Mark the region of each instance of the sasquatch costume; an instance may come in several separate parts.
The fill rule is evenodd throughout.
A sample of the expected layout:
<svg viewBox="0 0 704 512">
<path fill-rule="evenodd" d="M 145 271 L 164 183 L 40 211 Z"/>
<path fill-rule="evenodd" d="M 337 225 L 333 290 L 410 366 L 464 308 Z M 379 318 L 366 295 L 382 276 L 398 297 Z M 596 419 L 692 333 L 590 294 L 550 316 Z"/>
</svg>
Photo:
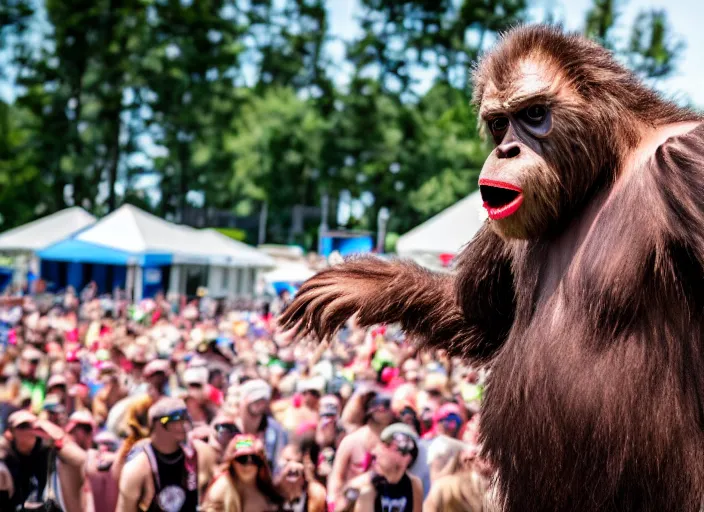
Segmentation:
<svg viewBox="0 0 704 512">
<path fill-rule="evenodd" d="M 457 259 L 455 275 L 434 275 L 411 263 L 364 258 L 348 261 L 310 278 L 282 318 L 283 326 L 330 337 L 355 312 L 360 326 L 397 321 L 416 340 L 492 366 L 480 425 L 485 454 L 497 469 L 497 486 L 505 511 L 699 511 L 704 493 L 704 127 L 699 116 L 661 99 L 616 62 L 606 50 L 582 38 L 547 27 L 528 27 L 510 31 L 476 68 L 475 95 L 484 129 L 496 144 L 480 175 L 480 188 L 490 219 Z"/>
</svg>

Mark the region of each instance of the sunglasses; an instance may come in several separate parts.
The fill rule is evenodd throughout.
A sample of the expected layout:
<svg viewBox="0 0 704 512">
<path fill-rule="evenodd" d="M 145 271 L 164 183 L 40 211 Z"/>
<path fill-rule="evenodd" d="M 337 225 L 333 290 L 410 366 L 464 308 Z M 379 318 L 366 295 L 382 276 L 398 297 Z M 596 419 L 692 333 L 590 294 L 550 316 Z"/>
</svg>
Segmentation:
<svg viewBox="0 0 704 512">
<path fill-rule="evenodd" d="M 75 431 L 80 431 L 86 433 L 84 434 L 89 434 L 93 432 L 94 430 L 92 425 L 83 423 L 78 423 L 73 427 L 72 432 Z"/>
<path fill-rule="evenodd" d="M 32 424 L 28 422 L 24 422 L 14 427 L 14 430 L 24 431 L 29 430 L 33 428 L 33 426 Z"/>
<path fill-rule="evenodd" d="M 230 434 L 235 434 L 239 433 L 239 429 L 238 428 L 235 424 L 227 423 L 224 423 L 220 424 L 214 426 L 215 430 L 219 433 L 226 432 Z"/>
<path fill-rule="evenodd" d="M 307 390 L 302 393 L 307 394 L 308 394 L 316 398 L 320 398 L 321 397 L 321 393 L 319 391 L 315 390 Z"/>
<path fill-rule="evenodd" d="M 200 383 L 191 382 L 193 383 L 188 383 L 188 387 L 191 388 L 202 389 L 203 387 L 204 386 Z"/>
<path fill-rule="evenodd" d="M 449 415 L 441 419 L 440 420 L 441 423 L 446 424 L 461 424 L 462 422 L 461 418 L 458 415 L 454 414 L 449 414 Z"/>
<path fill-rule="evenodd" d="M 393 448 L 402 455 L 406 455 L 412 453 L 416 446 L 414 440 L 408 436 L 401 433 L 397 433 L 392 436 L 393 437 L 384 443 L 387 447 Z"/>
<path fill-rule="evenodd" d="M 40 361 L 37 359 L 29 359 L 27 360 L 26 360 L 29 364 L 34 365 L 38 365 Z"/>
<path fill-rule="evenodd" d="M 410 416 L 414 418 L 418 417 L 417 416 L 416 412 L 410 407 L 406 407 L 401 411 L 400 416 L 403 417 Z"/>
<path fill-rule="evenodd" d="M 382 408 L 385 409 L 390 409 L 391 405 L 391 400 L 387 398 L 384 398 L 380 399 L 373 399 L 370 403 L 370 409 Z"/>
<path fill-rule="evenodd" d="M 262 466 L 263 462 L 261 458 L 255 455 L 250 454 L 248 455 L 241 455 L 234 458 L 235 462 L 240 465 L 255 465 L 259 467 Z"/>
<path fill-rule="evenodd" d="M 99 442 L 95 443 L 96 447 L 99 449 L 103 447 L 104 447 L 106 451 L 110 452 L 114 452 L 118 450 L 119 445 L 113 442 L 108 442 L 102 441 L 104 442 Z"/>
<path fill-rule="evenodd" d="M 163 425 L 167 425 L 168 423 L 182 421 L 190 421 L 190 419 L 187 410 L 180 410 L 174 412 L 170 414 L 159 418 L 159 422 Z"/>
</svg>

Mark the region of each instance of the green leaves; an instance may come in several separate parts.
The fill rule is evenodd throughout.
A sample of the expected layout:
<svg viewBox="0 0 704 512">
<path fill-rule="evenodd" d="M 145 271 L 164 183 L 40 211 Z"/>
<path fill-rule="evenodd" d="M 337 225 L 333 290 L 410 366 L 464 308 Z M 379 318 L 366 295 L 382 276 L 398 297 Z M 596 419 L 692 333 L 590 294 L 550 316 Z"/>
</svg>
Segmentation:
<svg viewBox="0 0 704 512">
<path fill-rule="evenodd" d="M 668 76 L 674 71 L 674 67 L 685 46 L 683 41 L 672 33 L 665 10 L 643 10 L 639 12 L 632 26 L 627 41 L 623 42 L 616 37 L 620 15 L 619 9 L 623 0 L 593 0 L 593 5 L 587 14 L 583 33 L 621 56 L 632 69 L 643 77 L 649 79 L 658 79 Z"/>
<path fill-rule="evenodd" d="M 473 191 L 488 149 L 478 136 L 476 114 L 470 105 L 472 64 L 499 32 L 524 20 L 528 0 L 358 0 L 358 31 L 343 41 L 332 34 L 330 15 L 342 2 L 327 0 L 42 0 L 5 0 L 0 3 L 0 48 L 11 60 L 10 75 L 16 75 L 17 97 L 14 105 L 0 105 L 0 230 L 76 203 L 102 214 L 125 201 L 172 218 L 188 220 L 193 208 L 205 223 L 235 227 L 256 242 L 260 210 L 268 208 L 267 242 L 302 242 L 314 249 L 323 194 L 330 199 L 329 224 L 335 228 L 338 210 L 345 227 L 375 230 L 380 208 L 390 209 L 389 232 L 403 233 Z M 671 72 L 682 43 L 672 36 L 665 14 L 656 10 L 642 13 L 624 42 L 615 37 L 619 0 L 595 0 L 584 32 L 619 52 L 632 67 L 645 76 L 658 78 Z"/>
</svg>

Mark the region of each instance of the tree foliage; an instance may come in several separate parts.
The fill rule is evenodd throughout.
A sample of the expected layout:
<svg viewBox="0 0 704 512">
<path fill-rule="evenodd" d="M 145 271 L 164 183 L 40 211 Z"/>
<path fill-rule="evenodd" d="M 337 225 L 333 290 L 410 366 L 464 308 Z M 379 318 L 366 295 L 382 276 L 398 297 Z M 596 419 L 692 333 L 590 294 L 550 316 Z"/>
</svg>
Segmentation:
<svg viewBox="0 0 704 512">
<path fill-rule="evenodd" d="M 478 135 L 476 114 L 471 107 L 470 66 L 500 31 L 527 19 L 528 0 L 358 0 L 357 34 L 342 41 L 330 30 L 330 0 L 0 0 L 0 54 L 10 64 L 0 78 L 13 81 L 16 98 L 12 104 L 0 104 L 0 228 L 5 229 L 76 203 L 100 215 L 126 202 L 171 218 L 186 220 L 188 208 L 229 213 L 232 219 L 256 219 L 266 210 L 269 242 L 303 241 L 313 247 L 318 218 L 308 213 L 326 196 L 330 198 L 330 220 L 333 227 L 339 210 L 343 227 L 375 230 L 379 209 L 390 209 L 389 231 L 403 233 L 473 191 L 488 148 Z M 596 0 L 585 21 L 584 32 L 623 56 L 625 61 L 645 77 L 658 78 L 670 75 L 683 44 L 673 35 L 664 12 L 648 11 L 641 14 L 624 40 L 618 38 L 619 0 Z M 256 242 L 256 222 L 247 226 L 229 222 L 220 227 L 247 230 L 249 242 Z"/>
</svg>

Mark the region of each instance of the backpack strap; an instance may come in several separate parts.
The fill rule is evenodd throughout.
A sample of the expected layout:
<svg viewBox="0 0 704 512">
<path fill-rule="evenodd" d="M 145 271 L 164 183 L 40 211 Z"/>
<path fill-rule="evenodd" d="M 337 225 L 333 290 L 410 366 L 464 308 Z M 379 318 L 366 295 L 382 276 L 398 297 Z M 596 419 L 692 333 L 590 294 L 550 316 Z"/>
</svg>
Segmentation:
<svg viewBox="0 0 704 512">
<path fill-rule="evenodd" d="M 155 497 L 161 490 L 159 472 L 155 454 L 154 453 L 153 448 L 150 441 L 143 446 L 144 451 L 147 456 L 150 465 L 155 487 Z"/>
<path fill-rule="evenodd" d="M 57 477 L 56 454 L 55 450 L 51 449 L 48 454 L 47 459 L 47 468 L 45 490 L 44 490 L 46 499 L 56 500 L 56 491 L 54 483 L 54 479 Z"/>
<path fill-rule="evenodd" d="M 65 506 L 62 495 L 61 495 L 57 461 L 57 451 L 52 448 L 48 454 L 47 463 L 47 471 L 46 482 L 44 490 L 44 498 L 45 502 L 53 502 L 59 506 L 61 510 L 65 510 Z"/>
<path fill-rule="evenodd" d="M 189 442 L 183 446 L 183 448 L 185 459 L 186 478 L 185 487 L 188 491 L 196 490 L 197 494 L 197 503 L 200 504 L 201 495 L 198 479 L 198 453 L 193 443 Z"/>
</svg>

